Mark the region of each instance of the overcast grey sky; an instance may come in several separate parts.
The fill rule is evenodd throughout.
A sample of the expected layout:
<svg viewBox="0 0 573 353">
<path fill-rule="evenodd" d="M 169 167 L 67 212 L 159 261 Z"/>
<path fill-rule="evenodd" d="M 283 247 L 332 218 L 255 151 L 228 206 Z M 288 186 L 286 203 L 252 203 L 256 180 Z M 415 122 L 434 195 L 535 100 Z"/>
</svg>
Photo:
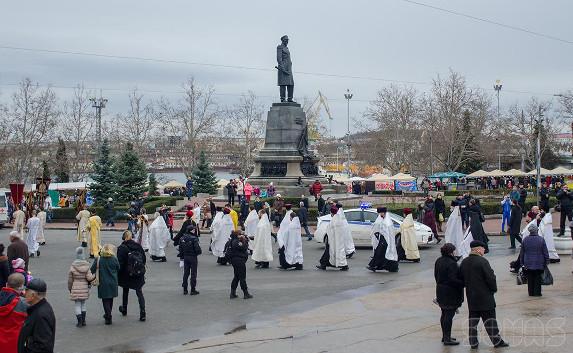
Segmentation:
<svg viewBox="0 0 573 353">
<path fill-rule="evenodd" d="M 294 72 L 310 72 L 422 82 L 428 82 L 438 74 L 447 75 L 449 68 L 462 73 L 471 85 L 491 89 L 496 79 L 501 79 L 504 85 L 501 98 L 503 107 L 517 101 L 526 101 L 532 94 L 520 94 L 512 91 L 534 92 L 541 99 L 552 99 L 551 94 L 573 88 L 573 44 L 551 40 L 445 13 L 399 0 L 354 1 L 314 0 L 189 1 L 103 0 L 92 2 L 60 0 L 56 1 L 12 1 L 3 3 L 0 24 L 0 46 L 9 46 L 153 58 L 272 69 L 276 63 L 275 50 L 283 34 L 289 34 Z M 102 58 L 0 49 L 0 99 L 6 101 L 15 87 L 9 86 L 27 76 L 42 84 L 72 86 L 82 82 L 86 87 L 102 87 L 104 96 L 110 100 L 106 112 L 107 116 L 126 110 L 128 91 L 135 87 L 164 93 L 143 92 L 146 98 L 155 99 L 163 95 L 173 99 L 186 77 L 193 75 L 200 84 L 215 86 L 220 104 L 232 104 L 247 90 L 253 90 L 267 106 L 278 96 L 275 72 Z M 573 2 L 569 0 L 540 1 L 536 0 L 418 0 L 418 1 L 573 41 L 573 29 L 570 18 L 573 11 Z M 346 107 L 343 95 L 347 87 L 352 89 L 351 116 L 358 117 L 379 88 L 390 84 L 382 81 L 295 74 L 295 97 L 315 98 L 319 89 L 328 98 L 334 117 L 333 134 L 343 135 L 346 128 Z M 62 99 L 70 94 L 70 89 L 55 89 Z M 421 91 L 428 90 L 428 84 L 413 85 Z"/>
</svg>

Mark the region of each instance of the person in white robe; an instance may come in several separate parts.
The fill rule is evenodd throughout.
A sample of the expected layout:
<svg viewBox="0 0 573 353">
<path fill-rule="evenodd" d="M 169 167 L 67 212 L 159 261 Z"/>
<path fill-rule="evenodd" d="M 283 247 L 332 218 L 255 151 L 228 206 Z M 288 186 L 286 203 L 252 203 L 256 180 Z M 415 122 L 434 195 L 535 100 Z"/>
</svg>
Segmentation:
<svg viewBox="0 0 573 353">
<path fill-rule="evenodd" d="M 251 240 L 256 236 L 257 230 L 257 226 L 259 222 L 259 217 L 256 210 L 255 211 L 254 206 L 249 206 L 250 211 L 244 223 L 245 231 L 246 236 Z M 254 242 L 249 240 L 248 244 L 251 255 L 254 248 Z"/>
<path fill-rule="evenodd" d="M 468 227 L 460 244 L 459 248 L 457 247 L 456 246 L 456 251 L 459 257 L 460 255 L 462 259 L 468 257 L 471 252 L 471 243 L 474 239 L 472 235 L 470 227 Z"/>
<path fill-rule="evenodd" d="M 346 235 L 349 231 L 349 226 L 340 210 L 335 207 L 331 207 L 331 219 L 327 227 L 325 243 L 325 249 L 319 263 L 316 267 L 325 271 L 329 267 L 336 267 L 343 271 L 345 271 L 349 269 L 347 261 L 346 251 Z"/>
<path fill-rule="evenodd" d="M 540 236 L 541 234 L 545 240 L 547 248 L 549 253 L 550 263 L 557 263 L 561 261 L 555 247 L 553 228 L 552 220 L 552 216 L 550 212 L 546 212 L 542 219 L 541 224 L 539 228 L 540 232 Z"/>
<path fill-rule="evenodd" d="M 286 207 L 286 212 L 279 226 L 279 230 L 277 232 L 277 238 L 276 240 L 278 244 L 279 249 L 283 247 L 285 242 L 285 239 L 289 229 L 289 227 L 291 220 L 290 214 L 293 212 L 290 205 L 284 207 Z"/>
<path fill-rule="evenodd" d="M 221 265 L 227 265 L 228 261 L 225 256 L 225 246 L 229 240 L 231 233 L 234 229 L 234 224 L 231 218 L 229 208 L 225 208 L 222 213 L 221 217 L 218 220 L 216 215 L 213 225 L 213 229 L 211 246 L 211 250 L 212 254 L 218 258 L 217 263 Z M 216 213 L 219 214 L 220 212 Z"/>
<path fill-rule="evenodd" d="M 400 227 L 400 241 L 397 245 L 397 249 L 398 255 L 399 260 L 403 260 L 415 262 L 420 262 L 420 256 L 417 239 L 415 225 L 412 214 L 411 215 L 412 210 L 408 208 L 403 211 L 405 217 Z"/>
<path fill-rule="evenodd" d="M 370 271 L 385 270 L 391 272 L 398 272 L 398 258 L 396 246 L 393 222 L 387 214 L 387 207 L 379 207 L 377 209 L 378 217 L 373 225 L 371 232 L 371 239 L 373 247 L 373 255 L 367 267 Z"/>
<path fill-rule="evenodd" d="M 355 247 L 352 235 L 351 229 L 345 216 L 343 208 L 341 204 L 337 204 L 336 206 L 338 209 L 337 215 L 338 213 L 341 217 L 341 219 L 344 224 L 344 231 L 343 236 L 345 253 L 347 258 L 351 258 L 355 253 Z"/>
<path fill-rule="evenodd" d="M 39 245 L 37 241 L 37 236 L 39 231 L 40 225 L 40 219 L 36 216 L 36 211 L 32 211 L 32 217 L 29 218 L 27 222 L 26 227 L 28 229 L 28 233 L 26 239 L 26 243 L 28 247 L 29 257 L 40 256 Z"/>
<path fill-rule="evenodd" d="M 85 243 L 86 248 L 87 246 L 87 239 L 89 235 L 89 231 L 86 229 L 89 219 L 91 215 L 89 211 L 87 210 L 87 206 L 84 205 L 83 209 L 76 215 L 76 220 L 78 220 L 77 237 L 77 241 L 82 243 L 82 247 Z"/>
<path fill-rule="evenodd" d="M 267 214 L 263 208 L 258 214 L 259 219 L 256 228 L 256 232 L 253 244 L 253 249 L 252 258 L 255 262 L 257 268 L 262 268 L 266 269 L 269 268 L 269 263 L 273 261 L 272 242 L 272 238 L 271 233 L 273 229 Z"/>
<path fill-rule="evenodd" d="M 454 245 L 456 249 L 454 252 L 454 256 L 461 256 L 461 245 L 464 239 L 464 234 L 461 216 L 460 210 L 460 206 L 455 206 L 452 211 L 450 215 L 446 224 L 445 237 L 445 242 L 450 243 Z M 469 256 L 469 243 L 467 243 L 467 253 Z"/>
<path fill-rule="evenodd" d="M 300 221 L 296 213 L 291 211 L 289 215 L 290 221 L 288 227 L 288 231 L 282 237 L 282 241 L 279 237 L 279 256 L 280 268 L 285 270 L 293 267 L 296 270 L 303 270 L 303 254 L 302 249 L 301 226 Z"/>
<path fill-rule="evenodd" d="M 166 262 L 165 248 L 170 238 L 170 233 L 168 228 L 163 217 L 157 216 L 148 228 L 149 234 L 149 253 L 152 261 Z"/>
<path fill-rule="evenodd" d="M 143 208 L 140 215 L 138 218 L 138 222 L 137 229 L 138 227 L 136 242 L 139 243 L 146 252 L 150 250 L 150 239 L 149 218 L 145 211 Z"/>
<path fill-rule="evenodd" d="M 40 226 L 38 231 L 37 242 L 41 245 L 45 245 L 45 236 L 44 231 L 46 223 L 47 217 L 47 213 L 42 209 L 38 212 L 37 216 L 40 220 Z"/>
<path fill-rule="evenodd" d="M 201 217 L 201 208 L 197 202 L 195 202 L 193 210 L 193 214 L 192 218 L 194 222 L 198 225 L 200 223 Z"/>
<path fill-rule="evenodd" d="M 24 239 L 25 228 L 26 220 L 26 216 L 24 211 L 23 211 L 17 206 L 16 210 L 13 212 L 14 224 L 13 229 L 18 232 L 20 239 Z"/>
</svg>

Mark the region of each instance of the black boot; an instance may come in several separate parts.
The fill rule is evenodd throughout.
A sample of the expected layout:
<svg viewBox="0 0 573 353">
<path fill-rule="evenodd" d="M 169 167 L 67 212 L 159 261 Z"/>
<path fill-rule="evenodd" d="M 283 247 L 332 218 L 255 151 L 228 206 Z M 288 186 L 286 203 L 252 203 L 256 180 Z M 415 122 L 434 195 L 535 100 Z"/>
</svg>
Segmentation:
<svg viewBox="0 0 573 353">
<path fill-rule="evenodd" d="M 77 321 L 76 327 L 78 327 L 78 328 L 82 326 L 82 315 L 80 314 L 81 315 L 76 315 Z"/>
<path fill-rule="evenodd" d="M 86 326 L 86 312 L 84 311 L 83 310 L 81 315 L 82 317 L 82 326 Z"/>
<path fill-rule="evenodd" d="M 235 291 L 231 291 L 230 298 L 230 299 L 234 299 L 238 297 Z"/>
<path fill-rule="evenodd" d="M 110 316 L 104 315 L 105 323 L 105 325 L 111 325 L 112 323 L 112 317 L 113 316 L 109 315 Z"/>
<path fill-rule="evenodd" d="M 144 309 L 142 310 L 140 310 L 140 316 L 139 321 L 144 322 L 146 321 L 146 313 Z"/>
<path fill-rule="evenodd" d="M 244 292 L 244 299 L 250 299 L 254 297 L 249 293 L 247 289 L 246 289 L 242 292 Z"/>
<path fill-rule="evenodd" d="M 118 307 L 120 308 L 118 308 L 120 312 L 123 315 L 121 316 L 126 316 L 127 314 L 127 306 L 122 306 L 124 305 L 120 306 Z"/>
</svg>

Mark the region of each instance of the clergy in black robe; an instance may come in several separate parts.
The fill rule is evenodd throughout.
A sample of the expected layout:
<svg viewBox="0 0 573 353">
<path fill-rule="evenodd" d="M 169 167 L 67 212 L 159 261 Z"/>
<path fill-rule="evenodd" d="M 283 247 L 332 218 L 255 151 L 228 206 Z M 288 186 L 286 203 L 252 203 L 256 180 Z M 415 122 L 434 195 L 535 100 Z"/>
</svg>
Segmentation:
<svg viewBox="0 0 573 353">
<path fill-rule="evenodd" d="M 373 255 L 367 267 L 370 270 L 374 272 L 378 270 L 386 270 L 390 272 L 398 272 L 398 257 L 395 240 L 393 225 L 392 221 L 388 215 L 386 207 L 379 207 L 377 211 L 379 215 L 372 227 L 371 236 L 373 251 Z"/>
</svg>

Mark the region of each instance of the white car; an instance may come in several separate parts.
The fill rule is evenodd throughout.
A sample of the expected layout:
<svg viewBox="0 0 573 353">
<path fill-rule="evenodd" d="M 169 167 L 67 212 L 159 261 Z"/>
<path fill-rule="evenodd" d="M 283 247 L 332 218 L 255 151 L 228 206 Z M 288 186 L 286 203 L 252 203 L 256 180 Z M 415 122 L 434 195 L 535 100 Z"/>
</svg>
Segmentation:
<svg viewBox="0 0 573 353">
<path fill-rule="evenodd" d="M 366 247 L 371 247 L 371 240 L 370 233 L 373 225 L 378 216 L 375 208 L 363 209 L 358 208 L 354 209 L 343 210 L 350 227 L 355 246 Z M 317 228 L 314 234 L 315 240 L 320 243 L 324 243 L 324 238 L 327 237 L 327 228 L 328 224 L 331 220 L 331 214 L 322 216 L 317 219 Z M 414 221 L 418 245 L 427 245 L 428 241 L 433 234 L 431 228 L 421 223 Z M 396 237 L 398 237 L 400 230 L 400 226 L 405 218 L 391 212 L 387 212 L 393 222 Z"/>
</svg>

